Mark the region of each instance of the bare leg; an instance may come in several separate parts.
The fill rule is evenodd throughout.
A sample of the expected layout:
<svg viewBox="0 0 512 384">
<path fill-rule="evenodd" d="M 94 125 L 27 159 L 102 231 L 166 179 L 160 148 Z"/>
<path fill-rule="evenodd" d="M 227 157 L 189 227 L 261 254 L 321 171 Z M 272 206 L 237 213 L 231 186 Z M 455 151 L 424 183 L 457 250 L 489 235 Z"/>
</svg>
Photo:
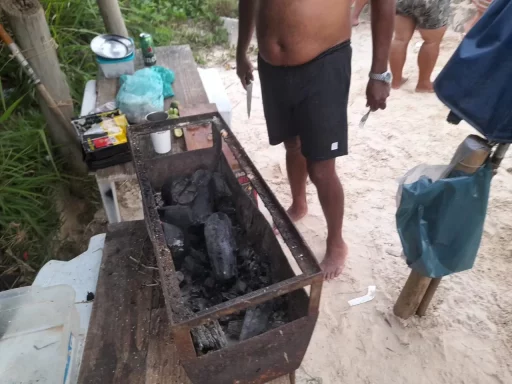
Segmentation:
<svg viewBox="0 0 512 384">
<path fill-rule="evenodd" d="M 306 160 L 301 152 L 301 143 L 299 138 L 295 136 L 295 138 L 285 141 L 286 155 L 286 164 L 288 177 L 291 189 L 292 199 L 292 203 L 287 212 L 292 221 L 297 221 L 304 217 L 307 213 L 306 187 L 307 175 L 308 177 Z"/>
<path fill-rule="evenodd" d="M 354 0 L 353 3 L 355 3 L 354 7 L 353 7 L 351 19 L 352 21 L 352 26 L 356 26 L 359 25 L 359 19 L 360 15 L 364 8 L 368 3 L 369 0 Z"/>
<path fill-rule="evenodd" d="M 317 189 L 318 195 L 327 223 L 328 230 L 327 241 L 327 245 L 325 257 L 321 264 L 325 279 L 329 280 L 334 278 L 341 274 L 348 254 L 348 248 L 343 239 L 342 234 L 342 229 L 344 210 L 344 195 L 342 186 L 335 169 L 335 159 L 320 161 L 313 162 L 308 160 L 308 171 L 311 179 Z"/>
<path fill-rule="evenodd" d="M 423 29 L 419 30 L 424 42 L 419 52 L 418 57 L 419 77 L 416 89 L 417 92 L 434 92 L 433 85 L 431 81 L 431 76 L 439 55 L 440 48 L 440 44 L 446 31 L 447 27 L 445 26 L 440 28 L 431 30 Z"/>
<path fill-rule="evenodd" d="M 399 89 L 408 79 L 402 77 L 403 68 L 405 64 L 407 53 L 407 48 L 415 29 L 415 24 L 414 19 L 396 14 L 395 21 L 395 31 L 393 40 L 391 45 L 390 56 L 390 67 L 393 77 L 392 84 L 392 88 Z"/>
</svg>

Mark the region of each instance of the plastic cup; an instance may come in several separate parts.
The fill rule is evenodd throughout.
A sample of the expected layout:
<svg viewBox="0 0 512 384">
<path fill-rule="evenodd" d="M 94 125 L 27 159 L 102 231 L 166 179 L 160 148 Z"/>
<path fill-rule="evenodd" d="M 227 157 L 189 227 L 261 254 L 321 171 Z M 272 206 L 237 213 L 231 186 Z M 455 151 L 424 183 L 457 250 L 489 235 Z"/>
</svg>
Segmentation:
<svg viewBox="0 0 512 384">
<path fill-rule="evenodd" d="M 167 153 L 171 151 L 171 133 L 170 129 L 165 131 L 156 132 L 150 134 L 151 139 L 155 152 L 159 154 L 163 154 Z M 163 111 L 159 111 L 157 112 L 153 112 L 146 115 L 145 120 L 148 122 L 158 122 L 167 120 L 169 116 L 167 112 Z"/>
</svg>

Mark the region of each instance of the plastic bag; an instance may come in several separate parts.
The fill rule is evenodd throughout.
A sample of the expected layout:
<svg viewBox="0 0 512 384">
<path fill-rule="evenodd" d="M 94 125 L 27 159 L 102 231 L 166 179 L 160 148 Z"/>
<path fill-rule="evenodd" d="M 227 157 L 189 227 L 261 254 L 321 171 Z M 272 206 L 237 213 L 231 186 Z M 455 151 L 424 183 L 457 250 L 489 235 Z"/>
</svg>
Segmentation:
<svg viewBox="0 0 512 384">
<path fill-rule="evenodd" d="M 451 109 L 450 122 L 458 122 L 455 116 L 466 121 L 481 133 L 489 140 L 500 142 L 512 142 L 512 114 L 510 108 L 512 101 L 512 93 L 510 89 L 512 78 L 512 67 L 510 63 L 510 51 L 512 44 L 512 2 L 508 0 L 494 0 L 481 18 L 466 36 L 436 79 L 434 85 L 435 92 L 442 102 Z"/>
<path fill-rule="evenodd" d="M 488 163 L 470 176 L 458 171 L 452 172 L 448 178 L 434 179 L 445 174 L 452 166 L 419 166 L 408 172 L 402 181 L 399 191 L 398 201 L 399 205 L 396 214 L 396 222 L 404 253 L 408 265 L 423 276 L 437 278 L 472 268 L 479 248 L 487 209 L 492 170 Z"/>
<path fill-rule="evenodd" d="M 132 75 L 121 75 L 120 80 L 121 86 L 116 98 L 117 107 L 125 114 L 130 123 L 139 123 L 143 122 L 146 115 L 152 112 L 164 110 L 164 98 L 175 96 L 171 86 L 175 77 L 173 72 L 168 69 L 161 67 L 155 66 L 150 68 L 145 68 L 137 71 Z"/>
</svg>

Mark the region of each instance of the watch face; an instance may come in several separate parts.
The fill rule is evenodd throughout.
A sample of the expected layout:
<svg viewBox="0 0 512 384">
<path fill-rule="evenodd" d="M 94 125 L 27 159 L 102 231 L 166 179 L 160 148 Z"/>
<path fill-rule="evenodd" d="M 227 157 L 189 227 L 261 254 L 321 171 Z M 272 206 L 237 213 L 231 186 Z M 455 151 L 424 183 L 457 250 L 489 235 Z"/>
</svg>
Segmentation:
<svg viewBox="0 0 512 384">
<path fill-rule="evenodd" d="M 392 74 L 390 72 L 386 72 L 384 75 L 384 81 L 385 81 L 389 83 L 392 81 Z"/>
</svg>

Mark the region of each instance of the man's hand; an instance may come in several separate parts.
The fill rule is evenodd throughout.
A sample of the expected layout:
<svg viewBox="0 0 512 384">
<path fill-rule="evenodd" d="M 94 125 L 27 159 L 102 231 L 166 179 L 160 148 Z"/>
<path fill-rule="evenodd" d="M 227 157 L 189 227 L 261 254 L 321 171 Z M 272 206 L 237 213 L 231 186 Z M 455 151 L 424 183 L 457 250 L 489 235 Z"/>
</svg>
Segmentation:
<svg viewBox="0 0 512 384">
<path fill-rule="evenodd" d="M 390 84 L 383 81 L 378 80 L 370 79 L 368 83 L 366 91 L 367 99 L 367 106 L 373 111 L 380 109 L 386 109 L 386 101 L 390 93 Z"/>
<path fill-rule="evenodd" d="M 254 68 L 247 55 L 246 54 L 242 55 L 238 55 L 236 60 L 237 74 L 241 81 L 244 88 L 246 89 L 248 83 L 254 81 L 253 72 Z"/>
</svg>

